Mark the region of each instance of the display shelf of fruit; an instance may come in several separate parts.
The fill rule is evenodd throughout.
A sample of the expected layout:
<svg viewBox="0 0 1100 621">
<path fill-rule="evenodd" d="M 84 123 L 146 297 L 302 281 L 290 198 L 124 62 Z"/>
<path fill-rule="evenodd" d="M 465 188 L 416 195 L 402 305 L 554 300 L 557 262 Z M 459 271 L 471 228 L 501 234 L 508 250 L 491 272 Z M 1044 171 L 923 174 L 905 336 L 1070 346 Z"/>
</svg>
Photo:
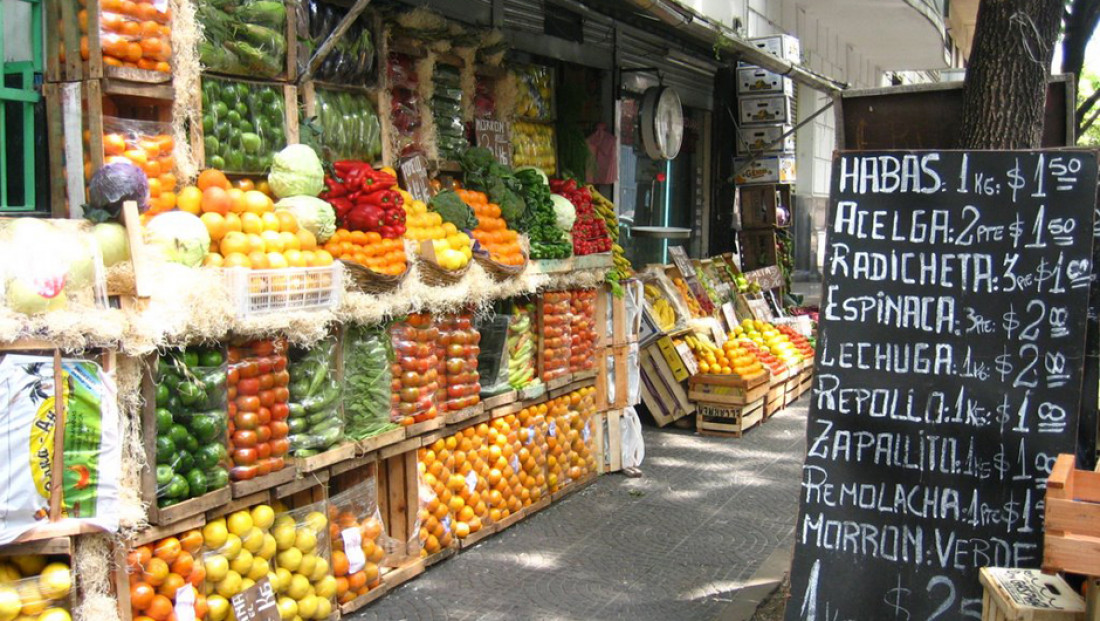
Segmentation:
<svg viewBox="0 0 1100 621">
<path fill-rule="evenodd" d="M 786 336 L 798 351 L 804 361 L 812 360 L 815 351 L 814 347 L 807 338 L 788 325 L 780 325 L 775 327 L 780 333 Z"/>
<path fill-rule="evenodd" d="M 148 208 L 145 212 L 150 216 L 169 211 L 176 207 L 178 181 L 175 175 L 174 141 L 170 124 L 151 121 L 139 121 L 104 116 L 102 120 L 104 131 L 102 138 L 103 148 L 103 162 L 105 166 L 118 162 L 129 162 L 140 168 L 147 178 L 148 186 Z M 92 158 L 85 158 L 86 178 L 91 178 Z M 85 140 L 86 148 L 90 146 Z"/>
<path fill-rule="evenodd" d="M 787 379 L 789 368 L 784 362 L 772 354 L 769 350 L 746 338 L 741 337 L 729 341 L 744 349 L 750 353 L 762 364 L 768 369 L 774 381 Z"/>
<path fill-rule="evenodd" d="M 678 277 L 673 279 L 673 283 L 689 310 L 693 317 L 699 318 L 707 316 L 700 304 L 700 303 L 683 279 Z"/>
<path fill-rule="evenodd" d="M 618 242 L 620 234 L 618 218 L 614 203 L 605 197 L 592 185 L 585 186 L 592 197 L 592 203 L 597 215 L 604 221 L 609 236 L 612 241 L 611 251 L 613 256 L 613 268 L 608 275 L 608 279 L 615 282 L 632 277 L 634 273 L 632 265 L 625 255 L 625 250 Z"/>
<path fill-rule="evenodd" d="M 768 373 L 756 356 L 733 340 L 728 340 L 721 348 L 701 335 L 686 335 L 683 340 L 688 344 L 696 358 L 698 366 L 699 373 L 705 375 L 735 375 L 746 381 L 752 381 Z"/>
<path fill-rule="evenodd" d="M 473 211 L 478 223 L 471 235 L 489 255 L 490 260 L 506 266 L 521 266 L 525 261 L 518 233 L 508 228 L 507 224 L 501 216 L 500 206 L 489 202 L 485 193 L 457 189 L 456 193 Z"/>
<path fill-rule="evenodd" d="M 229 452 L 231 463 L 230 478 L 235 481 L 248 480 L 283 469 L 289 448 L 289 391 L 290 375 L 287 369 L 287 342 L 282 339 L 252 341 L 228 346 L 229 370 L 228 374 Z"/>
<path fill-rule="evenodd" d="M 337 225 L 350 231 L 375 232 L 385 239 L 400 239 L 406 232 L 406 213 L 403 194 L 398 191 L 396 177 L 392 169 L 375 170 L 370 163 L 344 160 L 333 163 L 334 174 L 325 176 L 325 191 L 321 193 L 320 198 L 330 203 L 335 213 Z"/>
<path fill-rule="evenodd" d="M 458 411 L 475 406 L 480 402 L 481 384 L 478 369 L 478 359 L 481 335 L 473 326 L 473 317 L 467 314 L 437 316 L 436 323 L 439 333 L 435 348 L 436 356 L 439 361 L 439 384 L 436 402 L 444 411 Z"/>
<path fill-rule="evenodd" d="M 520 478 L 519 498 L 523 507 L 528 507 L 547 497 L 549 490 L 547 479 L 548 452 L 545 437 L 547 425 L 546 417 L 549 411 L 549 404 L 544 403 L 523 408 L 516 415 L 516 425 L 517 443 L 512 456 L 506 456 L 511 466 Z"/>
<path fill-rule="evenodd" d="M 126 567 L 132 619 L 159 619 L 190 612 L 197 619 L 204 619 L 210 612 L 205 585 L 206 573 L 204 560 L 201 552 L 205 540 L 199 530 L 189 530 L 177 536 L 169 536 L 149 544 L 136 547 L 127 553 Z"/>
<path fill-rule="evenodd" d="M 279 583 L 274 588 L 281 617 L 291 619 L 298 617 L 304 620 L 325 620 L 332 614 L 338 583 L 329 560 L 331 549 L 329 524 L 325 502 L 318 502 L 287 511 L 277 511 L 272 528 L 277 550 L 273 567 Z"/>
<path fill-rule="evenodd" d="M 509 325 L 506 343 L 508 362 L 508 383 L 513 388 L 519 390 L 538 380 L 537 375 L 536 361 L 537 345 L 534 304 L 530 302 L 524 303 L 517 302 L 513 309 L 513 319 Z"/>
<path fill-rule="evenodd" d="M 225 487 L 229 482 L 227 439 L 227 376 L 226 357 L 219 348 L 189 347 L 184 350 L 173 350 L 159 356 L 155 377 L 156 462 L 155 475 L 158 507 L 165 508 Z"/>
<path fill-rule="evenodd" d="M 274 529 L 275 511 L 269 504 L 258 504 L 250 509 L 237 511 L 208 521 L 201 531 L 202 548 L 196 560 L 200 557 L 204 578 L 206 602 L 208 609 L 206 618 L 210 621 L 223 621 L 232 617 L 231 599 L 253 585 L 255 581 L 267 576 L 276 591 L 288 573 L 276 571 L 275 560 L 278 550 L 292 547 L 294 539 L 294 531 Z"/>
<path fill-rule="evenodd" d="M 496 523 L 507 519 L 522 510 L 525 497 L 530 500 L 531 493 L 527 485 L 527 477 L 522 468 L 521 454 L 524 461 L 533 459 L 529 450 L 525 451 L 520 438 L 519 423 L 516 414 L 510 414 L 503 417 L 494 419 L 489 424 L 488 438 L 485 454 L 482 458 L 488 463 L 490 469 L 486 479 L 489 487 L 486 497 L 490 521 Z M 533 486 L 535 482 L 533 478 L 529 483 Z"/>
<path fill-rule="evenodd" d="M 571 297 L 569 291 L 549 291 L 542 294 L 540 322 L 542 345 L 539 365 L 542 381 L 548 381 L 566 375 L 569 371 L 569 362 L 571 342 L 570 326 Z"/>
<path fill-rule="evenodd" d="M 570 291 L 571 320 L 570 329 L 570 351 L 569 368 L 571 373 L 577 373 L 595 368 L 596 354 L 595 350 L 597 337 L 596 326 L 596 289 L 580 289 Z"/>
<path fill-rule="evenodd" d="M 404 198 L 404 208 L 406 212 L 406 227 L 405 238 L 419 244 L 427 240 L 432 244 L 434 257 L 441 268 L 451 271 L 461 270 L 467 265 L 472 257 L 472 241 L 468 235 L 449 222 L 444 222 L 440 213 L 429 211 L 427 205 L 402 191 Z"/>
<path fill-rule="evenodd" d="M 457 447 L 457 439 L 452 437 L 445 439 L 440 439 L 429 446 L 418 450 L 419 494 L 420 505 L 418 510 L 419 536 L 422 557 L 430 556 L 452 546 L 454 542 L 450 505 L 453 495 L 447 485 L 452 475 L 446 455 Z"/>
<path fill-rule="evenodd" d="M 106 67 L 126 67 L 171 74 L 170 62 L 172 55 L 171 37 L 172 11 L 166 4 L 144 3 L 129 4 L 120 0 L 106 0 L 99 4 L 98 29 L 99 48 L 102 55 L 102 64 Z M 82 60 L 89 61 L 93 51 L 89 36 L 89 26 L 96 24 L 95 15 L 90 16 L 85 5 L 81 5 L 78 15 L 80 38 L 80 55 Z M 65 62 L 65 51 L 63 40 L 60 44 L 61 62 Z"/>
<path fill-rule="evenodd" d="M 302 458 L 314 456 L 338 445 L 344 441 L 344 418 L 341 406 L 343 394 L 341 382 L 337 381 L 335 361 L 336 341 L 324 340 L 309 348 L 291 347 L 289 358 L 289 416 L 288 421 L 290 450 L 293 457 Z"/>
<path fill-rule="evenodd" d="M 259 173 L 271 168 L 274 154 L 288 144 L 288 133 L 286 112 L 288 103 L 282 86 L 221 79 L 204 76 L 202 82 L 202 146 L 206 167 L 238 173 Z"/>
<path fill-rule="evenodd" d="M 657 284 L 646 282 L 643 288 L 645 298 L 650 307 L 651 314 L 662 331 L 667 332 L 675 328 L 678 322 L 678 317 L 675 310 L 670 302 L 666 297 Z"/>
<path fill-rule="evenodd" d="M 399 276 L 407 272 L 407 259 L 404 244 L 401 239 L 386 239 L 376 232 L 349 231 L 345 229 L 337 229 L 336 233 L 325 244 L 323 249 L 335 258 L 360 265 L 378 274 Z"/>
<path fill-rule="evenodd" d="M 370 479 L 331 496 L 328 501 L 329 533 L 332 548 L 331 563 L 336 585 L 335 597 L 338 604 L 348 603 L 381 584 L 380 566 L 386 556 L 385 549 L 386 539 L 385 529 L 377 504 L 377 492 L 374 480 Z"/>
<path fill-rule="evenodd" d="M 549 121 L 554 119 L 554 77 L 552 67 L 530 65 L 516 68 L 515 72 L 517 85 L 516 115 L 528 119 L 543 121 Z"/>
<path fill-rule="evenodd" d="M 437 406 L 436 397 L 439 386 L 438 360 L 435 353 L 435 344 L 439 338 L 439 330 L 430 314 L 425 313 L 407 315 L 405 320 L 396 322 L 391 325 L 390 331 L 395 359 L 392 365 L 392 390 L 391 394 L 392 408 L 391 420 L 403 426 L 430 420 L 437 416 Z"/>
<path fill-rule="evenodd" d="M 71 621 L 70 604 L 73 579 L 68 558 L 40 555 L 20 555 L 0 559 L 0 617 L 7 619 L 23 619 L 37 621 Z M 165 567 L 165 576 L 170 571 Z M 156 599 L 155 592 L 150 599 Z"/>
<path fill-rule="evenodd" d="M 513 165 L 517 167 L 531 166 L 540 170 L 545 174 L 552 175 L 557 174 L 557 163 L 555 145 L 555 130 L 552 125 L 522 121 L 516 121 L 512 126 Z"/>
<path fill-rule="evenodd" d="M 608 252 L 612 251 L 612 242 L 603 219 L 597 214 L 593 202 L 593 197 L 588 189 L 577 184 L 575 179 L 551 179 L 550 184 L 552 192 L 563 196 L 574 205 L 576 216 L 572 229 L 573 253 L 578 256 L 596 253 Z"/>
<path fill-rule="evenodd" d="M 787 336 L 775 328 L 772 324 L 760 320 L 744 319 L 742 323 L 734 327 L 732 331 L 735 338 L 746 338 L 766 348 L 789 367 L 797 367 L 803 359 L 803 355 Z"/>
</svg>

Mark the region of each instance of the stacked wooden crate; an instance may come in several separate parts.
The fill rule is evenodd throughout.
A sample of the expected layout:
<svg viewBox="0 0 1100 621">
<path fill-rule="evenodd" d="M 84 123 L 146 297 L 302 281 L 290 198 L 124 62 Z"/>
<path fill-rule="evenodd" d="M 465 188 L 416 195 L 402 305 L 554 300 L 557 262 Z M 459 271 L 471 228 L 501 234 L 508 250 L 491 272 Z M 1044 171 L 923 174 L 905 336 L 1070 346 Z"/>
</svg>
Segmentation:
<svg viewBox="0 0 1100 621">
<path fill-rule="evenodd" d="M 597 407 L 599 411 L 596 437 L 603 458 L 598 462 L 602 472 L 613 472 L 621 469 L 621 431 L 620 422 L 625 408 L 632 407 L 641 401 L 641 390 L 639 337 L 641 326 L 643 300 L 642 283 L 636 280 L 622 281 L 623 296 L 615 296 L 609 287 L 602 287 L 597 296 L 596 319 L 598 337 L 597 344 L 596 383 Z"/>
</svg>

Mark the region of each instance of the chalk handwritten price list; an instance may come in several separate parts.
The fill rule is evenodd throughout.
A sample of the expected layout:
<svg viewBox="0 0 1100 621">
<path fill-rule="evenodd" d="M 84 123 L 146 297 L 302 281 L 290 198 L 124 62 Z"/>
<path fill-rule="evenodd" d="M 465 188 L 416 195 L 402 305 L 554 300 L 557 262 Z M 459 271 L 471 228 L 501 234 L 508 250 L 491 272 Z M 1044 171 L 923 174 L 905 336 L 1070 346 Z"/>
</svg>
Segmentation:
<svg viewBox="0 0 1100 621">
<path fill-rule="evenodd" d="M 1087 298 L 1090 282 L 1097 163 L 1091 153 L 1067 152 L 866 152 L 843 154 L 834 162 L 817 367 L 812 397 L 787 619 L 936 619 L 981 618 L 980 566 L 1038 566 L 1041 560 L 1042 513 L 1046 479 L 1058 452 L 1073 452 L 1081 390 Z"/>
</svg>

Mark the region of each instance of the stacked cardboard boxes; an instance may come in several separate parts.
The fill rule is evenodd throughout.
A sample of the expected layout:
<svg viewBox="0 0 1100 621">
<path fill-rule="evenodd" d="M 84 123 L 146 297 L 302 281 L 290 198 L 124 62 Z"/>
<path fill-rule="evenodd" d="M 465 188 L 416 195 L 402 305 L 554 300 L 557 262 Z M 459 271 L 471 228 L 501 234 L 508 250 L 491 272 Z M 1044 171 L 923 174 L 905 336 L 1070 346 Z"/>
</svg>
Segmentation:
<svg viewBox="0 0 1100 621">
<path fill-rule="evenodd" d="M 735 179 L 737 185 L 764 183 L 793 183 L 796 175 L 794 151 L 795 147 L 793 134 L 778 140 L 790 131 L 795 123 L 794 104 L 794 86 L 790 79 L 762 68 L 742 63 L 737 70 L 737 80 L 739 135 L 737 143 L 737 156 L 734 168 L 737 173 Z M 774 35 L 749 40 L 757 47 L 792 63 L 800 60 L 800 47 L 797 39 L 788 35 Z"/>
</svg>

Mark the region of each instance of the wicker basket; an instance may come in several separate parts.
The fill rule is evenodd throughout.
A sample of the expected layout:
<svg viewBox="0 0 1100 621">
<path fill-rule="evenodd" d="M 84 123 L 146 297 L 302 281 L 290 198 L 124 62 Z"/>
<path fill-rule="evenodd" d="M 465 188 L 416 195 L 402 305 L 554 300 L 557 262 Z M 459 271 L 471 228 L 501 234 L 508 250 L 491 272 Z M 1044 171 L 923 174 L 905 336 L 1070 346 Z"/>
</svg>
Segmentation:
<svg viewBox="0 0 1100 621">
<path fill-rule="evenodd" d="M 379 294 L 389 292 L 396 288 L 405 278 L 408 273 L 408 267 L 399 275 L 389 275 L 377 273 L 362 265 L 341 258 L 340 262 L 344 264 L 345 272 L 348 277 L 347 284 L 348 289 L 356 292 Z"/>
<path fill-rule="evenodd" d="M 524 261 L 520 265 L 512 266 L 499 263 L 490 259 L 488 254 L 476 253 L 472 256 L 492 278 L 497 281 L 504 281 L 517 276 L 523 272 L 527 267 L 529 263 L 528 255 L 525 251 L 523 254 Z"/>
<path fill-rule="evenodd" d="M 449 286 L 461 281 L 469 269 L 469 263 L 457 270 L 447 270 L 441 267 L 433 260 L 419 257 L 420 276 L 421 280 L 429 285 L 436 286 Z"/>
</svg>

